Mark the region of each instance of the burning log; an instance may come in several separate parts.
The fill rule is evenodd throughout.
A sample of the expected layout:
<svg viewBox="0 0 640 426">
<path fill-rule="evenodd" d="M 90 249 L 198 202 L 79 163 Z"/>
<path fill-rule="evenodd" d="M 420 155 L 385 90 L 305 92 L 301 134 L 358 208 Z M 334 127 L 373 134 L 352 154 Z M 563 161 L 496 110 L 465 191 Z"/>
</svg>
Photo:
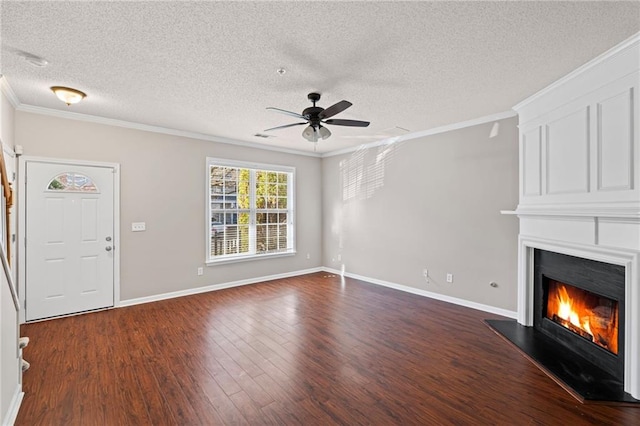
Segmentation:
<svg viewBox="0 0 640 426">
<path fill-rule="evenodd" d="M 586 339 L 593 342 L 594 340 L 592 335 L 586 331 L 576 326 L 569 321 L 561 318 L 554 313 L 552 320 L 557 323 L 577 334 Z"/>
</svg>

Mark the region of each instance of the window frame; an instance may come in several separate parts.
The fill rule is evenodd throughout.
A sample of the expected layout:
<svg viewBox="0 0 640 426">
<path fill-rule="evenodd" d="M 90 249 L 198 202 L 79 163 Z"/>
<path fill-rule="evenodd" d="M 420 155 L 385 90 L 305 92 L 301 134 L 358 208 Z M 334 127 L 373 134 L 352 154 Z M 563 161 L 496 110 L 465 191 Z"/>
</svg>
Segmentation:
<svg viewBox="0 0 640 426">
<path fill-rule="evenodd" d="M 296 255 L 296 233 L 295 204 L 296 200 L 295 183 L 296 167 L 271 164 L 207 157 L 206 161 L 205 186 L 205 224 L 206 228 L 205 255 L 205 264 L 209 266 L 253 260 Z M 213 257 L 211 253 L 212 230 L 211 221 L 213 212 L 211 206 L 211 170 L 212 166 L 246 169 L 250 170 L 250 188 L 249 192 L 250 202 L 249 214 L 250 252 L 245 254 L 238 254 L 224 255 Z M 256 183 L 255 176 L 257 171 L 288 173 L 287 186 L 287 242 L 291 241 L 288 248 L 283 251 L 261 253 L 257 252 L 255 245 L 256 233 L 256 218 L 258 213 L 262 213 L 265 209 L 256 208 Z M 271 210 L 280 211 L 283 209 L 268 209 Z"/>
</svg>

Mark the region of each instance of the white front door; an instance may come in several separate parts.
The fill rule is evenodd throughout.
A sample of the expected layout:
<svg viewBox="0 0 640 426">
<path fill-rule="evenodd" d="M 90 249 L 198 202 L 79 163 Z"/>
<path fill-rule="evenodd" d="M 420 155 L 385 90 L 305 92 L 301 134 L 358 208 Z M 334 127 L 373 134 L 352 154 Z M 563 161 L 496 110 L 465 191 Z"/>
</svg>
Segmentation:
<svg viewBox="0 0 640 426">
<path fill-rule="evenodd" d="M 26 161 L 26 230 L 25 309 L 27 321 L 114 306 L 114 171 L 113 167 L 84 166 L 69 164 Z"/>
</svg>

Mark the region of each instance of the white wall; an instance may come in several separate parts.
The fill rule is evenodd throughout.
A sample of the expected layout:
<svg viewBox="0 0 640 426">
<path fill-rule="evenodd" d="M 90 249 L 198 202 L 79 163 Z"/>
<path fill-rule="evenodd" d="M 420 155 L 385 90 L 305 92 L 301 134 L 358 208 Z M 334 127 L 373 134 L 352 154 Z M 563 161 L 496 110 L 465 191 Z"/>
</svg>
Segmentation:
<svg viewBox="0 0 640 426">
<path fill-rule="evenodd" d="M 0 329 L 1 333 L 0 340 L 0 419 L 3 425 L 12 423 L 21 399 L 21 384 L 20 361 L 18 353 L 18 313 L 15 308 L 9 282 L 7 278 L 7 274 L 11 275 L 11 271 L 2 268 L 6 265 L 3 261 L 0 270 Z M 14 144 L 14 109 L 0 90 L 0 137 L 3 145 L 7 145 L 12 148 Z M 5 256 L 4 252 L 0 247 L 0 256 Z M 4 81 L 0 81 L 1 86 Z"/>
<path fill-rule="evenodd" d="M 325 265 L 340 270 L 344 264 L 346 272 L 515 312 L 517 287 L 517 245 L 518 225 L 516 217 L 502 216 L 499 210 L 511 210 L 518 202 L 518 144 L 517 117 L 501 120 L 498 135 L 490 139 L 493 122 L 389 145 L 323 159 L 323 252 Z M 446 283 L 446 273 L 454 274 L 454 283 Z M 429 269 L 430 283 L 425 282 L 423 268 Z M 492 280 L 499 284 L 495 289 L 489 285 Z"/>
<path fill-rule="evenodd" d="M 321 162 L 320 158 L 261 150 L 182 137 L 17 111 L 15 132 L 16 142 L 24 147 L 24 156 L 35 156 L 120 163 L 121 167 L 121 245 L 120 249 L 121 269 L 120 294 L 123 301 L 178 291 L 186 291 L 200 287 L 293 272 L 321 266 Z M 205 201 L 206 187 L 206 156 L 292 166 L 296 167 L 297 252 L 295 256 L 211 266 L 205 267 L 206 221 Z M 146 232 L 131 232 L 131 222 L 146 222 Z M 197 269 L 204 266 L 204 276 L 197 276 Z"/>
</svg>

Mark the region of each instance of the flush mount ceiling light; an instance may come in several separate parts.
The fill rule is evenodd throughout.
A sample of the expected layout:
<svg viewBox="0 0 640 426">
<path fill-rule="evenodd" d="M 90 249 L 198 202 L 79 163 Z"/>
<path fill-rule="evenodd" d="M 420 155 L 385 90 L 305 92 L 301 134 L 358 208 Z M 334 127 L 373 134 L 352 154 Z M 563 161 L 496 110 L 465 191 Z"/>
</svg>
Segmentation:
<svg viewBox="0 0 640 426">
<path fill-rule="evenodd" d="M 86 94 L 78 90 L 71 88 L 60 86 L 54 86 L 50 88 L 59 99 L 68 105 L 75 104 L 79 102 L 86 97 Z"/>
</svg>

